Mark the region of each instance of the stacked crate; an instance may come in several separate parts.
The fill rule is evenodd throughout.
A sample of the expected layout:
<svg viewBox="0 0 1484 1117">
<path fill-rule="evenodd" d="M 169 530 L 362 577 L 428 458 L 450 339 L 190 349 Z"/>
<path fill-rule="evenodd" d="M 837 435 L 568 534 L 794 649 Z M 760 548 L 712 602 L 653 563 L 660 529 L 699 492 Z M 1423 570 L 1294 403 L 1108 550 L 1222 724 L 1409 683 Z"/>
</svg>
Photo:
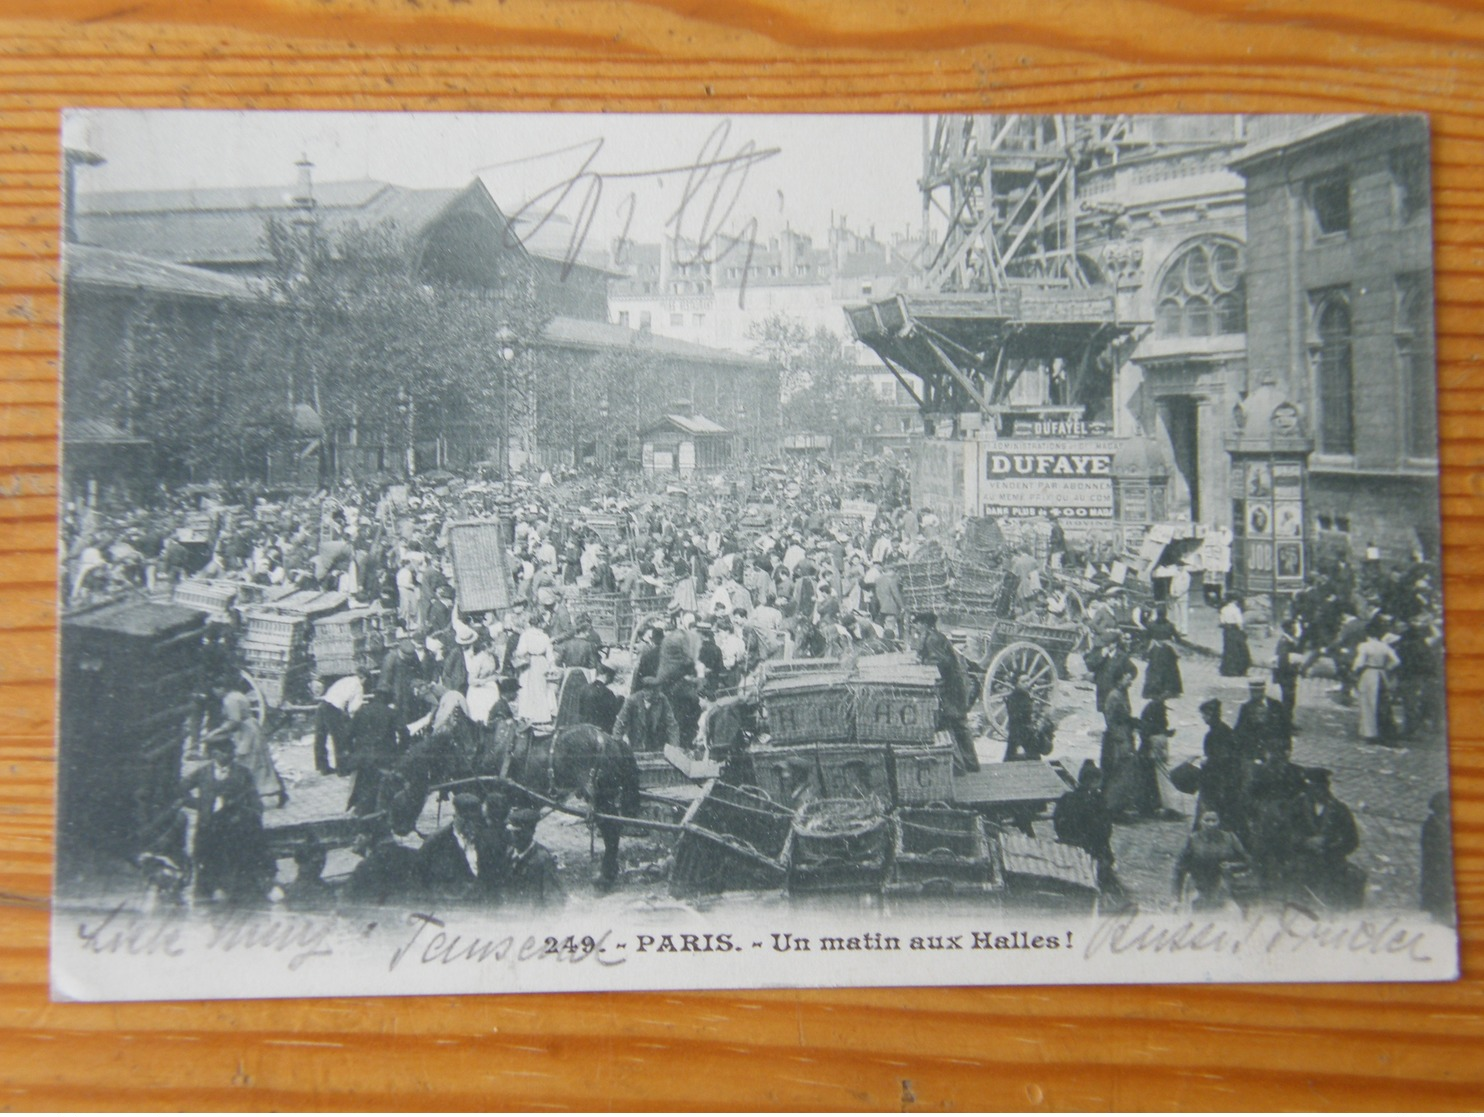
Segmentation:
<svg viewBox="0 0 1484 1117">
<path fill-rule="evenodd" d="M 790 893 L 878 891 L 885 880 L 891 851 L 887 813 L 879 799 L 820 799 L 801 808 L 794 817 L 788 855 Z"/>
<path fill-rule="evenodd" d="M 244 611 L 244 630 L 238 646 L 243 659 L 243 668 L 258 684 L 268 705 L 275 708 L 309 701 L 308 676 L 310 664 L 308 643 L 311 626 L 317 619 L 346 609 L 346 599 L 343 594 L 302 591 L 276 600 L 270 605 L 257 606 Z"/>
<path fill-rule="evenodd" d="M 893 858 L 886 893 L 897 895 L 957 895 L 998 892 L 1004 888 L 1003 876 L 984 820 L 973 812 L 938 806 L 900 808 L 892 820 Z"/>
<path fill-rule="evenodd" d="M 949 600 L 949 585 L 951 570 L 946 557 L 939 551 L 926 558 L 901 564 L 897 569 L 898 579 L 904 602 L 909 613 L 926 610 L 941 612 L 947 607 Z"/>
<path fill-rule="evenodd" d="M 671 891 L 678 896 L 710 894 L 731 890 L 782 888 L 787 878 L 787 852 L 793 821 L 792 813 L 757 791 L 716 783 L 688 808 L 676 846 L 670 876 Z"/>
<path fill-rule="evenodd" d="M 254 584 L 221 579 L 194 578 L 184 580 L 176 585 L 173 594 L 173 603 L 205 613 L 212 620 L 225 620 L 231 607 L 235 605 L 242 606 L 259 603 L 263 598 L 264 587 Z"/>
<path fill-rule="evenodd" d="M 375 668 L 380 662 L 386 646 L 385 632 L 386 612 L 380 606 L 367 606 L 348 610 L 317 618 L 313 623 L 309 649 L 314 673 L 322 677 L 340 677 Z"/>
</svg>

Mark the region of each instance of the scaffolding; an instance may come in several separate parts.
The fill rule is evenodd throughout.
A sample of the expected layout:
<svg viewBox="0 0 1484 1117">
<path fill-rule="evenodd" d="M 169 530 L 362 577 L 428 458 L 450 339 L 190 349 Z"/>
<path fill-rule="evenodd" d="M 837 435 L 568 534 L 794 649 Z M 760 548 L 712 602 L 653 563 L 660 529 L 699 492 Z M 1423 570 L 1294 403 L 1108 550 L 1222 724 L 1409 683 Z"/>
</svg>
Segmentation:
<svg viewBox="0 0 1484 1117">
<path fill-rule="evenodd" d="M 1122 344 L 1141 323 L 1120 320 L 1115 289 L 1079 243 L 1079 224 L 1113 227 L 1120 218 L 1118 207 L 1078 202 L 1078 174 L 1150 148 L 1126 116 L 941 116 L 924 120 L 922 196 L 926 265 L 909 289 L 846 311 L 856 337 L 875 351 L 915 400 L 929 424 L 977 413 L 1002 427 L 1007 413 L 1034 410 L 1044 418 L 1077 421 L 1108 408 L 1113 370 L 1121 359 Z"/>
</svg>

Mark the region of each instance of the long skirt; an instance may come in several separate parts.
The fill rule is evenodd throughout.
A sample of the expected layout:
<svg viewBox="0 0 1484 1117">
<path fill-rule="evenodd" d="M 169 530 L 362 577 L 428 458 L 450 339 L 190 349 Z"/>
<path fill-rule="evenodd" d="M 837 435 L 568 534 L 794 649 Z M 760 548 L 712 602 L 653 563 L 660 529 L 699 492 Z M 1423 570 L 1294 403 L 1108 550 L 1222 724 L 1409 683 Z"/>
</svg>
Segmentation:
<svg viewBox="0 0 1484 1117">
<path fill-rule="evenodd" d="M 1222 625 L 1223 648 L 1219 671 L 1223 677 L 1240 677 L 1246 675 L 1251 665 L 1251 656 L 1245 631 L 1238 625 Z"/>
<path fill-rule="evenodd" d="M 1382 736 L 1383 720 L 1383 707 L 1386 700 L 1383 671 L 1379 668 L 1366 668 L 1360 674 L 1357 687 L 1359 714 L 1359 734 L 1363 740 L 1376 740 Z"/>
</svg>

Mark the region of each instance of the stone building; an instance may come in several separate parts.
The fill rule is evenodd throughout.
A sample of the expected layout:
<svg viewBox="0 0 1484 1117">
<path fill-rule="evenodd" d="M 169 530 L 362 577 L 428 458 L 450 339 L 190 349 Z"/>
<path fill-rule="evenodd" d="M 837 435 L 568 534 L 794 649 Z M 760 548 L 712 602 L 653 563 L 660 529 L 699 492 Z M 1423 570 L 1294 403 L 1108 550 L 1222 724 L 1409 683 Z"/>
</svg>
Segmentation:
<svg viewBox="0 0 1484 1117">
<path fill-rule="evenodd" d="M 1248 319 L 1248 391 L 1269 376 L 1305 411 L 1315 442 L 1309 473 L 1310 536 L 1320 549 L 1345 547 L 1359 555 L 1373 542 L 1388 559 L 1404 559 L 1417 547 L 1434 560 L 1438 553 L 1439 495 L 1428 135 L 1425 119 L 1414 115 L 1314 119 L 1310 117 L 1254 118 L 1249 146 L 1231 165 L 1246 178 Z"/>
</svg>

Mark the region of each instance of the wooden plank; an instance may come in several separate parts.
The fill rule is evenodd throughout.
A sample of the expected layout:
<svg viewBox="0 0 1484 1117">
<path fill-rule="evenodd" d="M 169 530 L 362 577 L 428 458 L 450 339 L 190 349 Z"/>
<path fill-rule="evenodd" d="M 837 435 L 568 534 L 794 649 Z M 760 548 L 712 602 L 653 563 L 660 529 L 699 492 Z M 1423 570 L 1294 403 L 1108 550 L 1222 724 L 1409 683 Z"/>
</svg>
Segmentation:
<svg viewBox="0 0 1484 1117">
<path fill-rule="evenodd" d="M 6 579 L 0 808 L 0 1084 L 16 1108 L 1330 1108 L 1473 1108 L 1483 1103 L 1484 736 L 1484 645 L 1455 639 L 1449 669 L 1466 980 L 1454 985 L 1079 989 L 960 989 L 336 1000 L 207 1004 L 51 1005 L 45 997 L 55 639 L 34 629 L 56 565 L 27 534 L 0 533 L 0 572 Z M 998 0 L 993 4 L 851 0 L 698 4 L 512 0 L 500 3 L 280 0 L 132 5 L 106 0 L 7 0 L 0 8 L 0 299 L 45 308 L 56 275 L 57 113 L 67 105 L 425 110 L 942 111 L 1041 112 L 1078 104 L 1106 111 L 1421 111 L 1433 113 L 1446 590 L 1454 601 L 1484 594 L 1484 564 L 1470 545 L 1484 516 L 1484 454 L 1480 447 L 1480 217 L 1484 202 L 1484 15 L 1474 5 L 1410 0 L 1167 3 L 1162 0 Z M 48 404 L 56 381 L 57 327 L 25 320 L 0 336 L 0 431 L 30 439 L 53 436 L 55 414 L 9 407 Z M 54 452 L 38 442 L 9 447 L 0 489 L 38 516 L 55 490 Z M 1452 617 L 1455 638 L 1479 618 Z"/>
</svg>

